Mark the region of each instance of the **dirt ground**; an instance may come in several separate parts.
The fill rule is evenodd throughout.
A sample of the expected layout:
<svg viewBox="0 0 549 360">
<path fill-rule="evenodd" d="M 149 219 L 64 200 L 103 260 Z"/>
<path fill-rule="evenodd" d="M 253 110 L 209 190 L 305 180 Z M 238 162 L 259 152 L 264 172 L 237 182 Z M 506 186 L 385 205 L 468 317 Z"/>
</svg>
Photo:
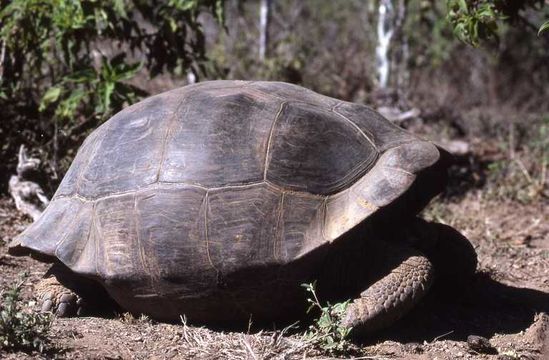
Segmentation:
<svg viewBox="0 0 549 360">
<path fill-rule="evenodd" d="M 452 171 L 451 190 L 433 202 L 425 212 L 425 217 L 452 225 L 464 233 L 475 246 L 479 259 L 478 273 L 466 294 L 452 298 L 433 292 L 411 313 L 394 326 L 361 344 L 356 344 L 340 358 L 385 359 L 549 359 L 549 201 L 544 189 L 546 185 L 545 170 L 537 173 L 528 170 L 528 161 L 520 161 L 520 154 L 503 155 L 497 151 L 491 151 L 490 143 L 470 141 L 471 150 Z M 110 317 L 86 317 L 54 320 L 50 338 L 52 347 L 45 353 L 0 352 L 0 358 L 17 359 L 37 358 L 98 359 L 162 359 L 167 358 L 198 359 L 293 359 L 334 357 L 302 339 L 301 330 L 265 330 L 246 333 L 216 331 L 188 326 L 155 323 L 145 318 L 136 319 L 127 314 L 116 314 Z M 0 201 L 0 288 L 5 290 L 18 282 L 25 272 L 23 295 L 27 300 L 31 297 L 33 288 L 49 266 L 25 257 L 17 259 L 6 254 L 6 244 L 30 222 L 15 211 L 14 202 L 4 196 Z M 527 171 L 508 172 L 500 176 L 493 176 L 496 164 L 506 164 L 514 159 Z M 477 349 L 466 341 L 471 334 L 489 339 L 492 349 Z M 528 196 L 519 201 L 516 196 L 507 196 L 505 191 L 516 194 L 522 192 Z M 512 180 L 522 177 L 526 178 L 526 183 Z"/>
</svg>

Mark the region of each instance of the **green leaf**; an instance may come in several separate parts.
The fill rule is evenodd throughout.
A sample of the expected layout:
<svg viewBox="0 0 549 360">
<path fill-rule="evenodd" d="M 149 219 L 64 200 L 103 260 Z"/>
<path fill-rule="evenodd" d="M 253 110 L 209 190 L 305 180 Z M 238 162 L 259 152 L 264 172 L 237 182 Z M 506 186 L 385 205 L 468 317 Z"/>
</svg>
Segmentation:
<svg viewBox="0 0 549 360">
<path fill-rule="evenodd" d="M 464 12 L 466 12 L 468 11 L 468 7 L 466 1 L 464 0 L 458 0 L 458 5 L 460 10 Z"/>
<path fill-rule="evenodd" d="M 55 103 L 58 99 L 62 91 L 62 87 L 52 87 L 45 93 L 41 100 L 39 107 L 39 111 L 41 112 L 45 110 L 50 104 Z"/>
<path fill-rule="evenodd" d="M 114 68 L 114 79 L 117 81 L 121 81 L 128 80 L 134 77 L 139 70 L 141 69 L 142 65 L 142 63 L 135 63 L 133 64 L 121 64 L 121 65 Z"/>
<path fill-rule="evenodd" d="M 113 92 L 115 88 L 115 84 L 110 82 L 104 84 L 103 95 L 102 93 L 103 99 L 103 105 L 105 110 L 103 111 L 107 112 L 110 108 L 111 98 Z"/>
<path fill-rule="evenodd" d="M 220 24 L 224 26 L 225 24 L 224 2 L 224 1 L 225 0 L 216 0 L 215 7 L 215 16 L 217 20 Z"/>
<path fill-rule="evenodd" d="M 86 69 L 74 72 L 64 77 L 64 81 L 68 82 L 81 83 L 89 83 L 96 79 L 97 75 L 94 68 L 88 68 Z"/>
<path fill-rule="evenodd" d="M 127 18 L 127 13 L 125 7 L 124 0 L 113 0 L 112 5 L 113 3 L 113 8 L 118 15 L 123 18 Z"/>
<path fill-rule="evenodd" d="M 86 98 L 87 92 L 81 88 L 79 88 L 72 91 L 69 97 L 61 101 L 59 105 L 56 110 L 56 115 L 58 118 L 66 120 L 74 117 L 77 109 L 84 99 Z"/>
</svg>

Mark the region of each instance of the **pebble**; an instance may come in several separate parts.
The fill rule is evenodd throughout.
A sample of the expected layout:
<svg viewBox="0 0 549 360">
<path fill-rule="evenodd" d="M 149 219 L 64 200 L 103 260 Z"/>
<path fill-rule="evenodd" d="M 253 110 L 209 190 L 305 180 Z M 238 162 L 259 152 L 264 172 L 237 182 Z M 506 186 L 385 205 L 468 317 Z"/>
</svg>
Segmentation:
<svg viewBox="0 0 549 360">
<path fill-rule="evenodd" d="M 497 358 L 497 360 L 512 360 L 517 359 L 509 355 L 505 354 L 502 355 L 499 355 Z"/>
<path fill-rule="evenodd" d="M 470 349 L 479 353 L 490 354 L 497 354 L 497 350 L 492 346 L 487 338 L 481 336 L 471 335 L 467 337 L 467 343 Z"/>
</svg>

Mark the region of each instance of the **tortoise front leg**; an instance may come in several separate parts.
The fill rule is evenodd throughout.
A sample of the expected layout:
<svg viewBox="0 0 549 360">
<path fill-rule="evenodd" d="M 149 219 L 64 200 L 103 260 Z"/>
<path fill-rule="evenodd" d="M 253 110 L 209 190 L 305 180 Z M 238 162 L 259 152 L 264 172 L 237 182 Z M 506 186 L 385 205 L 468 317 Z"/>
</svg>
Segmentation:
<svg viewBox="0 0 549 360">
<path fill-rule="evenodd" d="M 342 325 L 350 327 L 352 336 L 367 334 L 379 329 L 388 327 L 404 315 L 424 297 L 434 280 L 433 264 L 422 254 L 413 248 L 399 248 L 384 254 L 391 257 L 398 256 L 397 266 L 386 275 L 360 294 L 359 298 L 355 299 L 348 307 Z"/>
<path fill-rule="evenodd" d="M 42 312 L 50 312 L 59 317 L 70 317 L 82 312 L 82 299 L 75 293 L 61 284 L 55 277 L 49 277 L 41 280 L 36 287 L 36 297 L 39 299 Z"/>
<path fill-rule="evenodd" d="M 82 316 L 85 315 L 103 313 L 117 308 L 115 303 L 108 295 L 104 288 L 96 282 L 75 273 L 61 263 L 54 263 L 45 276 L 37 285 L 35 290 L 36 296 L 41 303 L 41 310 L 45 312 L 51 312 L 60 317 Z"/>
</svg>

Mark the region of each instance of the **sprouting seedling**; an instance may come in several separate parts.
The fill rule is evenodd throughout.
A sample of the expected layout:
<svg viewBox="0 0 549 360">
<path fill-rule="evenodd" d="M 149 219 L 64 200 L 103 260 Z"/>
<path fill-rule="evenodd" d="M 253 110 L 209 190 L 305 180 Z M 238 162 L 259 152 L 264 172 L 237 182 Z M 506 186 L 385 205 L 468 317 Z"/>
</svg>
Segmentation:
<svg viewBox="0 0 549 360">
<path fill-rule="evenodd" d="M 320 310 L 320 315 L 309 328 L 304 335 L 306 339 L 317 344 L 323 349 L 330 352 L 336 352 L 345 351 L 349 345 L 347 338 L 351 329 L 342 325 L 342 321 L 350 301 L 348 300 L 344 302 L 332 304 L 328 303 L 323 306 L 319 300 L 316 291 L 316 281 L 312 283 L 301 284 L 310 295 L 307 299 L 309 304 L 308 313 L 315 309 Z"/>
</svg>

